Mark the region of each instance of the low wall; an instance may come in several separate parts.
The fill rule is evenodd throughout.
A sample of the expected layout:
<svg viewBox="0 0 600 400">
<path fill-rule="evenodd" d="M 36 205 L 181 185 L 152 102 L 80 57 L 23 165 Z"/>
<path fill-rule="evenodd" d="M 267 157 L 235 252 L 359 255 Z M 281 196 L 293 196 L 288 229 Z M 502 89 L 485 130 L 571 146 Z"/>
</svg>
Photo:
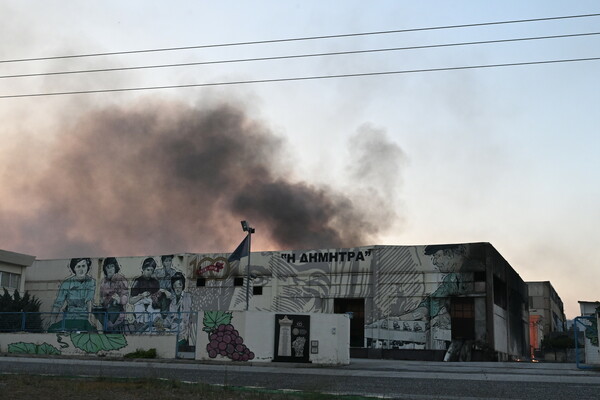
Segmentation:
<svg viewBox="0 0 600 400">
<path fill-rule="evenodd" d="M 17 354 L 54 355 L 79 356 L 99 356 L 120 357 L 140 349 L 146 350 L 153 348 L 157 350 L 157 357 L 166 359 L 175 358 L 176 354 L 176 335 L 160 336 L 112 334 L 106 334 L 93 332 L 53 333 L 20 333 L 0 333 L 0 352 Z"/>
<path fill-rule="evenodd" d="M 183 358 L 207 361 L 266 362 L 284 362 L 341 365 L 350 364 L 350 319 L 344 314 L 317 314 L 299 313 L 291 314 L 268 312 L 246 312 L 206 311 L 187 316 L 184 320 L 191 322 L 181 332 L 178 344 L 178 335 L 170 333 L 156 333 L 152 330 L 145 334 L 135 333 L 66 332 L 54 333 L 37 333 L 17 332 L 0 334 L 0 352 L 16 354 L 98 356 L 120 357 L 138 350 L 156 349 L 158 358 L 168 359 Z"/>
<path fill-rule="evenodd" d="M 435 361 L 443 361 L 446 353 L 446 350 L 404 349 L 382 349 L 360 348 L 353 348 L 349 350 L 352 358 L 384 359 L 403 360 Z"/>
<path fill-rule="evenodd" d="M 268 312 L 230 312 L 208 311 L 199 313 L 197 345 L 195 358 L 199 360 L 270 362 L 305 362 L 334 365 L 350 364 L 349 342 L 350 321 L 345 314 L 317 314 L 299 313 L 291 314 Z"/>
</svg>

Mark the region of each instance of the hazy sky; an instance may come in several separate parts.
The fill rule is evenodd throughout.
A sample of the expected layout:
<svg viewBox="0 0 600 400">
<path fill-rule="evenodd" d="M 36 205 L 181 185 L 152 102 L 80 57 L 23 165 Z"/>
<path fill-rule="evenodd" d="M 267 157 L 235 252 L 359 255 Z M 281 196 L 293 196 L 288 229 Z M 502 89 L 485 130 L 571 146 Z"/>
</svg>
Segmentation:
<svg viewBox="0 0 600 400">
<path fill-rule="evenodd" d="M 526 281 L 550 281 L 564 301 L 568 318 L 579 314 L 577 300 L 599 300 L 600 263 L 596 257 L 600 219 L 600 60 L 568 63 L 335 79 L 115 93 L 0 99 L 0 248 L 48 258 L 66 258 L 77 255 L 134 255 L 173 252 L 231 252 L 243 236 L 237 223 L 247 217 L 257 228 L 253 250 L 379 244 L 401 245 L 458 242 L 491 242 Z M 259 2 L 203 1 L 51 1 L 3 0 L 0 5 L 0 61 L 60 55 L 113 52 L 393 30 L 599 13 L 598 1 L 451 1 L 263 1 Z M 348 55 L 85 74 L 0 79 L 0 95 L 240 81 L 600 57 L 600 36 L 593 36 Z M 504 39 L 600 31 L 600 17 L 317 40 L 100 57 L 0 63 L 0 76 L 69 70 L 98 69 Z"/>
</svg>

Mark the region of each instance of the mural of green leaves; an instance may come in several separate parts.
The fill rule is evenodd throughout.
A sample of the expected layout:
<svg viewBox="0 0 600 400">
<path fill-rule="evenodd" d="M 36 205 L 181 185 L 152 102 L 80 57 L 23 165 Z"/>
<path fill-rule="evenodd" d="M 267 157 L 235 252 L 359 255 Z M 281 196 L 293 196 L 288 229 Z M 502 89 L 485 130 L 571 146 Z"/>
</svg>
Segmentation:
<svg viewBox="0 0 600 400">
<path fill-rule="evenodd" d="M 17 342 L 19 343 L 8 344 L 8 353 L 19 354 L 26 354 L 49 355 L 60 355 L 61 351 L 55 347 L 45 342 L 41 345 L 37 345 L 33 343 Z"/>
<path fill-rule="evenodd" d="M 206 311 L 204 314 L 203 323 L 204 327 L 203 330 L 210 333 L 216 329 L 220 325 L 225 325 L 230 324 L 232 317 L 232 312 L 212 311 Z"/>
<path fill-rule="evenodd" d="M 123 334 L 110 334 L 88 333 L 73 333 L 70 337 L 72 342 L 75 347 L 87 353 L 97 353 L 100 351 L 104 351 L 117 350 L 127 346 L 127 340 Z"/>
</svg>

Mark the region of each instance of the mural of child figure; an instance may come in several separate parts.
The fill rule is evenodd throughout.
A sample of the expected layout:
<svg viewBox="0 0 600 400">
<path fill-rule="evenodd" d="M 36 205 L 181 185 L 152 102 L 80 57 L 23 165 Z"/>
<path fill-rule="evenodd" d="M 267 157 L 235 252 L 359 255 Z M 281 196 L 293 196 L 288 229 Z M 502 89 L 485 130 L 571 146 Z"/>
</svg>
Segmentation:
<svg viewBox="0 0 600 400">
<path fill-rule="evenodd" d="M 186 346 L 189 345 L 190 333 L 190 315 L 192 304 L 192 299 L 190 294 L 184 291 L 186 282 L 184 275 L 180 272 L 176 272 L 171 278 L 171 286 L 173 294 L 170 298 L 169 315 L 169 325 L 172 330 L 178 330 L 179 334 L 179 339 L 178 344 Z"/>
<path fill-rule="evenodd" d="M 60 285 L 57 296 L 52 308 L 52 313 L 60 313 L 64 312 L 66 314 L 54 314 L 52 318 L 53 322 L 48 329 L 50 331 L 96 331 L 95 327 L 90 322 L 90 314 L 96 286 L 96 281 L 88 274 L 92 263 L 90 258 L 74 258 L 70 260 L 69 267 L 73 275 L 65 279 Z M 59 320 L 62 315 L 64 315 L 64 320 Z"/>
<path fill-rule="evenodd" d="M 165 289 L 171 291 L 171 280 L 172 276 L 178 272 L 175 268 L 172 267 L 174 255 L 164 255 L 160 257 L 161 261 L 161 265 L 156 268 L 152 275 L 152 277 L 156 278 L 159 282 L 160 288 Z"/>
<path fill-rule="evenodd" d="M 102 311 L 107 314 L 98 314 L 99 321 L 104 325 L 106 331 L 122 331 L 124 327 L 125 317 L 125 308 L 128 302 L 129 297 L 129 293 L 128 289 L 129 285 L 127 279 L 119 273 L 120 266 L 116 258 L 111 257 L 104 259 L 103 266 L 103 271 L 105 276 L 100 285 L 100 297 L 102 304 Z"/>
</svg>

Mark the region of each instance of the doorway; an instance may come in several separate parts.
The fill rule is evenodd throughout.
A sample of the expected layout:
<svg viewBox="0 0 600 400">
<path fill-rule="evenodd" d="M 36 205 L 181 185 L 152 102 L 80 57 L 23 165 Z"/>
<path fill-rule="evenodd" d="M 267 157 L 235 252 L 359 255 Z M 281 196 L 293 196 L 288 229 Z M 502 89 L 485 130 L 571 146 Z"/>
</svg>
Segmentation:
<svg viewBox="0 0 600 400">
<path fill-rule="evenodd" d="M 350 347 L 364 347 L 364 298 L 334 298 L 334 313 L 351 313 L 350 326 Z"/>
<path fill-rule="evenodd" d="M 469 340 L 475 339 L 475 315 L 474 298 L 470 297 L 453 297 L 451 300 L 451 323 L 452 339 Z"/>
</svg>

